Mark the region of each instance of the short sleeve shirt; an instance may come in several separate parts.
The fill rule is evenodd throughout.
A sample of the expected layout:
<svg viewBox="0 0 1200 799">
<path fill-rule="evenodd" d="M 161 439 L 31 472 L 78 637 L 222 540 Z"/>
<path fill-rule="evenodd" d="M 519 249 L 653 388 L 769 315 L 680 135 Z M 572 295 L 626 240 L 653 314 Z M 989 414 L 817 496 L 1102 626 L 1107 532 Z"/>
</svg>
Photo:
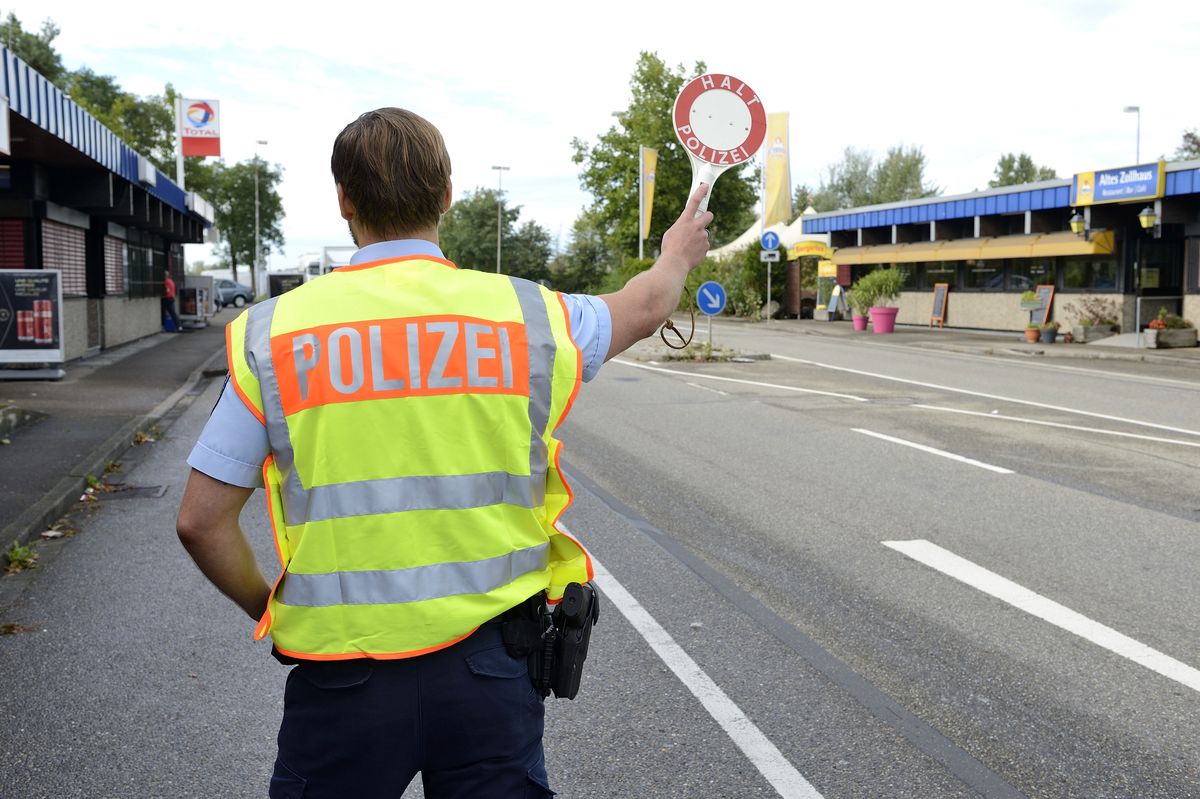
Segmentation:
<svg viewBox="0 0 1200 799">
<path fill-rule="evenodd" d="M 257 488 L 263 485 L 262 467 L 270 451 L 266 428 L 249 410 L 227 381 L 222 394 L 187 461 L 195 469 L 217 480 L 242 487 Z M 562 294 L 568 314 L 571 336 L 581 352 L 584 382 L 591 381 L 603 364 L 611 342 L 612 328 L 611 314 L 605 302 L 594 295 Z M 351 264 L 419 255 L 445 258 L 437 245 L 424 240 L 402 240 L 376 243 L 358 250 L 351 259 Z"/>
</svg>

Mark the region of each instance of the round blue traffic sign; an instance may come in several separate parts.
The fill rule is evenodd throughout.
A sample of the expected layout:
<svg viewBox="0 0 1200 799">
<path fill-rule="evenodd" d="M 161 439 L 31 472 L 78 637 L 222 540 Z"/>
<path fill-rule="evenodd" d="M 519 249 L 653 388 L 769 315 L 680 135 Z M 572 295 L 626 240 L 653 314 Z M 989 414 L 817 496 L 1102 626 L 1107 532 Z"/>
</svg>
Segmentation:
<svg viewBox="0 0 1200 799">
<path fill-rule="evenodd" d="M 775 231 L 764 231 L 760 237 L 760 241 L 761 247 L 765 250 L 773 250 L 778 248 L 780 243 L 780 237 Z"/>
<path fill-rule="evenodd" d="M 718 315 L 724 310 L 727 300 L 727 296 L 725 290 L 721 284 L 715 281 L 707 281 L 698 288 L 696 297 L 697 305 L 700 311 L 707 315 Z"/>
</svg>

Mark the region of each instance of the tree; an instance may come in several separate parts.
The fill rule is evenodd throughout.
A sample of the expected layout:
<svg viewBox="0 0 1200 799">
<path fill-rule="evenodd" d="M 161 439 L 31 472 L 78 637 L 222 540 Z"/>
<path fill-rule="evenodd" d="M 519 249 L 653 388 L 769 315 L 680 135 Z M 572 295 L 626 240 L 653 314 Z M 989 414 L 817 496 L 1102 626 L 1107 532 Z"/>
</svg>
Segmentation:
<svg viewBox="0 0 1200 799">
<path fill-rule="evenodd" d="M 1028 154 L 1023 152 L 1019 154 L 1010 153 L 1004 154 L 1000 157 L 994 172 L 994 178 L 987 184 L 992 188 L 1056 179 L 1058 177 L 1056 171 L 1049 167 L 1036 165 Z"/>
<path fill-rule="evenodd" d="M 1200 159 L 1200 133 L 1195 129 L 1184 130 L 1182 137 L 1182 141 L 1174 156 L 1175 160 L 1187 160 Z"/>
<path fill-rule="evenodd" d="M 691 182 L 691 168 L 688 156 L 676 138 L 672 118 L 673 102 L 686 79 L 706 71 L 704 62 L 697 62 L 690 74 L 681 63 L 673 71 L 655 53 L 641 52 L 631 79 L 631 105 L 615 114 L 617 121 L 590 146 L 579 138 L 572 139 L 573 161 L 584 166 L 579 177 L 582 187 L 594 198 L 590 208 L 591 224 L 603 230 L 610 250 L 630 257 L 638 251 L 638 190 L 639 146 L 645 146 L 658 150 L 654 204 L 647 252 L 661 245 L 661 236 L 682 212 Z M 725 172 L 716 184 L 708 207 L 715 217 L 711 230 L 714 247 L 739 235 L 753 222 L 758 193 L 758 170 L 743 167 Z"/>
<path fill-rule="evenodd" d="M 53 83 L 61 87 L 61 82 L 66 74 L 61 57 L 53 46 L 53 41 L 61 31 L 49 18 L 43 21 L 40 33 L 35 34 L 24 30 L 15 13 L 10 11 L 8 15 L 0 25 L 0 43 Z"/>
<path fill-rule="evenodd" d="M 167 84 L 162 95 L 140 97 L 121 90 L 114 76 L 97 74 L 89 68 L 83 67 L 66 75 L 65 89 L 72 99 L 136 151 L 147 157 L 162 171 L 169 174 L 175 158 L 175 105 L 176 93 L 171 85 Z"/>
<path fill-rule="evenodd" d="M 566 249 L 556 257 L 550 266 L 552 284 L 558 290 L 570 293 L 600 293 L 606 276 L 615 260 L 606 243 L 604 230 L 592 212 L 584 211 L 574 222 L 571 240 Z"/>
<path fill-rule="evenodd" d="M 474 192 L 469 191 L 453 205 L 441 220 L 439 237 L 443 251 L 447 257 L 460 267 L 488 271 L 496 269 L 496 243 L 498 204 L 498 191 L 478 187 Z M 520 214 L 520 206 L 504 204 L 501 219 L 502 245 L 502 269 L 504 273 L 533 280 L 545 279 L 549 275 L 547 263 L 550 257 L 550 234 L 531 220 L 515 230 Z"/>
<path fill-rule="evenodd" d="M 282 166 L 269 164 L 259 157 L 229 166 L 221 161 L 188 163 L 186 177 L 189 188 L 214 205 L 215 225 L 220 235 L 219 256 L 231 269 L 236 282 L 238 264 L 250 264 L 251 284 L 254 287 L 255 213 L 255 175 L 258 179 L 261 252 L 264 258 L 277 247 L 282 248 L 284 241 L 281 226 L 284 215 L 281 198 L 277 189 L 282 177 Z"/>
<path fill-rule="evenodd" d="M 806 185 L 796 185 L 793 196 L 793 207 L 799 213 L 803 213 L 810 205 L 814 205 L 815 193 L 811 187 Z"/>
<path fill-rule="evenodd" d="M 847 146 L 840 162 L 828 166 L 826 177 L 811 198 L 814 208 L 819 211 L 827 211 L 934 196 L 940 191 L 937 187 L 926 184 L 924 176 L 925 158 L 921 148 L 899 145 L 889 149 L 883 160 L 877 162 L 870 152 Z"/>
</svg>

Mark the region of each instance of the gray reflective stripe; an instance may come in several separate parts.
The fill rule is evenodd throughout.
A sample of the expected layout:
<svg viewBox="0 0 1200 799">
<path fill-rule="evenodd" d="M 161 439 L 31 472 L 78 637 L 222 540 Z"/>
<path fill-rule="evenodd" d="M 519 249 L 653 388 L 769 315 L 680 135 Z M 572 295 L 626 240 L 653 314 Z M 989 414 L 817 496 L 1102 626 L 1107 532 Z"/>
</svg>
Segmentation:
<svg viewBox="0 0 1200 799">
<path fill-rule="evenodd" d="M 413 510 L 466 509 L 505 504 L 528 508 L 536 507 L 533 500 L 529 476 L 497 471 L 463 475 L 435 476 L 409 476 L 369 480 L 313 487 L 306 491 L 305 521 L 317 521 L 370 514 L 393 513 Z"/>
<path fill-rule="evenodd" d="M 529 414 L 531 426 L 530 471 L 535 503 L 540 506 L 544 502 L 545 478 L 548 467 L 548 451 L 543 435 L 547 432 L 552 394 L 552 375 L 556 346 L 545 302 L 539 286 L 533 282 L 514 277 L 510 277 L 521 308 L 528 344 L 529 390 Z"/>
<path fill-rule="evenodd" d="M 305 489 L 294 467 L 294 456 L 271 354 L 270 331 L 277 297 L 253 306 L 247 318 L 245 357 L 259 380 L 269 441 L 282 480 L 282 510 L 287 525 L 330 519 L 423 509 L 463 509 L 502 504 L 533 508 L 543 505 L 549 454 L 543 437 L 548 431 L 556 344 L 540 287 L 532 282 L 510 277 L 522 311 L 528 344 L 530 443 L 530 475 L 496 472 L 466 475 L 401 477 L 334 484 Z M 463 378 L 446 378 L 443 373 L 459 327 L 452 323 L 428 323 L 427 328 L 444 334 L 430 371 L 429 387 L 458 387 Z M 410 367 L 418 363 L 415 323 L 408 323 Z M 340 360 L 331 364 L 331 376 L 335 389 L 344 389 Z M 354 386 L 363 380 L 361 354 L 352 365 Z M 329 357 L 341 349 L 331 335 L 326 348 Z M 410 373 L 410 387 L 420 388 L 419 374 Z M 507 333 L 501 328 L 501 348 L 508 351 Z M 506 372 L 503 380 L 509 384 L 512 376 Z"/>
<path fill-rule="evenodd" d="M 361 334 L 354 328 L 344 327 L 333 330 L 328 339 L 328 355 L 330 378 L 333 388 L 343 394 L 355 394 L 365 383 L 365 374 L 362 356 L 362 343 Z M 345 381 L 342 358 L 343 350 L 342 339 L 349 340 L 351 375 L 349 383 Z"/>
<path fill-rule="evenodd" d="M 543 570 L 548 566 L 549 543 L 543 543 L 533 547 L 479 561 L 442 563 L 404 569 L 337 572 L 322 574 L 288 573 L 283 582 L 280 602 L 293 606 L 322 607 L 342 605 L 406 603 L 466 594 L 484 594 L 505 586 L 523 575 Z"/>
</svg>

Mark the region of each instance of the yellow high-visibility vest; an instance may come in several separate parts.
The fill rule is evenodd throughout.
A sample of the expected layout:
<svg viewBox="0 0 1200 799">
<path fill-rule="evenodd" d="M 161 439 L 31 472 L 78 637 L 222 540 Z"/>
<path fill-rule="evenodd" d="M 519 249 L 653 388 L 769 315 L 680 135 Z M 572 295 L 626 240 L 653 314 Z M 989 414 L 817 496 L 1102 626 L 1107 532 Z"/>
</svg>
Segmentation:
<svg viewBox="0 0 1200 799">
<path fill-rule="evenodd" d="M 404 658 L 446 647 L 471 634 L 482 623 L 540 591 L 556 602 L 568 583 L 592 579 L 592 566 L 584 547 L 554 526 L 572 498 L 558 465 L 562 445 L 552 435 L 568 414 L 581 381 L 582 358 L 570 335 L 566 306 L 559 295 L 527 280 L 455 268 L 452 263 L 425 255 L 345 267 L 250 309 L 227 327 L 229 367 L 234 389 L 267 430 L 272 454 L 263 468 L 267 500 L 282 570 L 254 637 L 270 634 L 279 651 L 301 659 Z"/>
</svg>

